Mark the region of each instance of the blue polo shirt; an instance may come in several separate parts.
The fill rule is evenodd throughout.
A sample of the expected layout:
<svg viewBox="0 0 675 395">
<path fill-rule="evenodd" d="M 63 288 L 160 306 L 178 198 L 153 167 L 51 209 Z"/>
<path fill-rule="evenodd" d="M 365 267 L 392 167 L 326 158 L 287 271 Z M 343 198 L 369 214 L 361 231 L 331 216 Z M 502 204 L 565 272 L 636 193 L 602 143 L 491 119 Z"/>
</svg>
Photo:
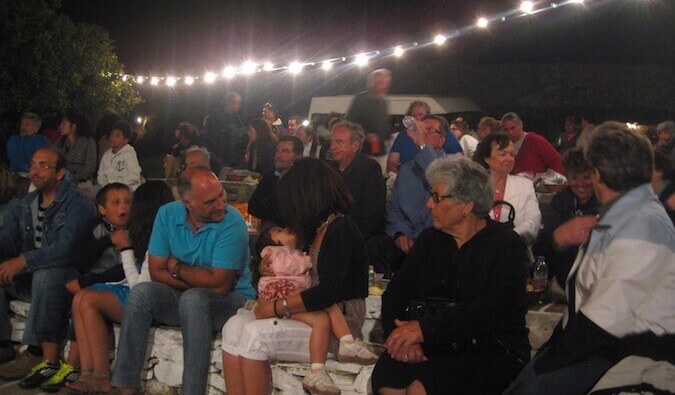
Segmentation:
<svg viewBox="0 0 675 395">
<path fill-rule="evenodd" d="M 162 205 L 156 216 L 147 252 L 151 255 L 161 257 L 173 256 L 185 264 L 201 267 L 234 270 L 238 276 L 233 290 L 248 298 L 254 298 L 256 293 L 251 282 L 251 274 L 249 264 L 248 233 L 246 224 L 243 217 L 239 211 L 228 205 L 223 221 L 215 223 L 208 223 L 201 227 L 197 232 L 193 233 L 190 225 L 187 220 L 187 211 L 181 200 Z"/>
</svg>

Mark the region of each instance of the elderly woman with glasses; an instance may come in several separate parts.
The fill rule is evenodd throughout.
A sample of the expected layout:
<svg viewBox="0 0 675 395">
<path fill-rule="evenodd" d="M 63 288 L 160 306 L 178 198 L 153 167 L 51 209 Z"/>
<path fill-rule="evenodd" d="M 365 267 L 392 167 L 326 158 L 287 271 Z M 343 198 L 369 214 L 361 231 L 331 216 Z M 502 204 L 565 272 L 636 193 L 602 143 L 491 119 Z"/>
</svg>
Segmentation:
<svg viewBox="0 0 675 395">
<path fill-rule="evenodd" d="M 492 206 L 493 190 L 487 170 L 464 156 L 440 159 L 431 164 L 425 175 L 432 188 L 427 205 L 432 214 L 433 226 L 422 233 L 413 247 L 403 266 L 392 280 L 383 296 L 382 321 L 386 337 L 386 351 L 377 362 L 372 378 L 374 393 L 387 394 L 463 393 L 500 393 L 518 373 L 529 359 L 530 348 L 525 323 L 526 305 L 525 290 L 526 266 L 525 262 L 526 246 L 520 237 L 507 225 L 488 219 L 488 213 Z"/>
</svg>

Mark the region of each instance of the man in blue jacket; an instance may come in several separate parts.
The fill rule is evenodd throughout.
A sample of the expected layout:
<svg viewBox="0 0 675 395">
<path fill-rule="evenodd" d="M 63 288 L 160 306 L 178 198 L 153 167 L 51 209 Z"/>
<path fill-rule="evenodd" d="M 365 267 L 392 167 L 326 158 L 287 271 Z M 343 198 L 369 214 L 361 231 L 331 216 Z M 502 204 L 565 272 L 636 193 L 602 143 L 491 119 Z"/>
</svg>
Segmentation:
<svg viewBox="0 0 675 395">
<path fill-rule="evenodd" d="M 425 171 L 432 162 L 447 155 L 444 148 L 448 135 L 447 121 L 436 115 L 426 115 L 418 127 L 419 132 L 416 136 L 414 143 L 420 148 L 414 159 L 401 165 L 391 196 L 386 206 L 386 232 L 396 245 L 396 252 L 390 262 L 391 268 L 396 271 L 409 252 L 415 240 L 423 230 L 432 225 L 431 215 L 426 205 L 429 195 L 430 187 L 425 178 Z"/>
<path fill-rule="evenodd" d="M 30 177 L 37 190 L 21 197 L 17 209 L 8 214 L 0 231 L 0 361 L 5 362 L 0 367 L 0 378 L 6 380 L 24 379 L 18 384 L 25 388 L 34 388 L 45 382 L 59 370 L 59 348 L 67 332 L 70 301 L 64 283 L 76 275 L 70 263 L 76 240 L 86 224 L 93 219 L 96 214 L 93 202 L 75 185 L 65 179 L 65 157 L 55 148 L 41 148 L 33 154 L 29 167 Z M 22 343 L 29 345 L 28 350 L 17 357 L 10 341 L 11 327 L 7 310 L 7 294 L 32 301 Z"/>
</svg>

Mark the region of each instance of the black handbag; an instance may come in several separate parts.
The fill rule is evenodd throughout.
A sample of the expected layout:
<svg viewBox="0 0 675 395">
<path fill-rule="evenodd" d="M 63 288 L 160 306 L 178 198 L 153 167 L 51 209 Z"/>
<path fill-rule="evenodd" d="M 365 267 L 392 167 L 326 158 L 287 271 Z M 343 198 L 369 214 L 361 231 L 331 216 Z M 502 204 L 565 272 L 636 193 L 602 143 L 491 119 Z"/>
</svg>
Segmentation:
<svg viewBox="0 0 675 395">
<path fill-rule="evenodd" d="M 515 215 L 516 215 L 514 206 L 510 203 L 504 200 L 496 200 L 493 204 L 493 208 L 497 206 L 505 206 L 509 209 L 508 218 L 506 223 L 508 223 L 513 229 L 514 225 Z M 500 218 L 495 218 L 495 221 L 500 222 Z"/>
<path fill-rule="evenodd" d="M 413 300 L 406 306 L 405 313 L 407 320 L 419 320 L 423 318 L 432 317 L 446 312 L 463 305 L 463 302 L 458 300 L 440 297 L 421 297 Z"/>
</svg>

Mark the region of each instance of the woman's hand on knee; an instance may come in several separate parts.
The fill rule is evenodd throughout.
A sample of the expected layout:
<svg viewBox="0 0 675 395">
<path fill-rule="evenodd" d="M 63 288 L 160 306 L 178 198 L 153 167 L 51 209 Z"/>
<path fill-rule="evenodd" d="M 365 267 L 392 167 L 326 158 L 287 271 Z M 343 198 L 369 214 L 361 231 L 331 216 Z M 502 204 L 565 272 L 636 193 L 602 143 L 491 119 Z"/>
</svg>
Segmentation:
<svg viewBox="0 0 675 395">
<path fill-rule="evenodd" d="M 263 298 L 259 298 L 253 310 L 254 316 L 255 314 L 256 319 L 260 319 L 273 318 L 274 316 L 274 306 L 273 302 L 268 301 Z"/>
</svg>

